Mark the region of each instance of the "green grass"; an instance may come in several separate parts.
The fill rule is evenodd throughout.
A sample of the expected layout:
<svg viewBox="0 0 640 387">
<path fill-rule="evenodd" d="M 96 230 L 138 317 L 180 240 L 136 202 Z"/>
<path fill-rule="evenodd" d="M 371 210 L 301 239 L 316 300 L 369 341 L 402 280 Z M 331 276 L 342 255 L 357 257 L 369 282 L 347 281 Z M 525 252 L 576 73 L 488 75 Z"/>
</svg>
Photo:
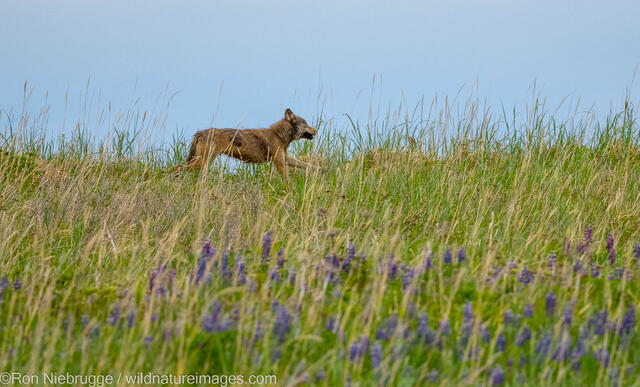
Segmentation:
<svg viewBox="0 0 640 387">
<path fill-rule="evenodd" d="M 502 368 L 506 385 L 635 384 L 640 373 L 637 330 L 620 335 L 621 320 L 630 306 L 638 307 L 640 269 L 634 258 L 634 244 L 640 240 L 640 128 L 630 103 L 604 121 L 560 121 L 536 104 L 525 120 L 483 113 L 469 105 L 456 117 L 447 108 L 435 119 L 397 119 L 393 113 L 380 120 L 338 129 L 333 122 L 315 121 L 323 136 L 315 142 L 295 145 L 293 152 L 318 159 L 328 170 L 294 174 L 285 182 L 268 166 L 242 166 L 231 170 L 218 163 L 201 174 L 168 175 L 166 168 L 182 160 L 187 145 L 182 139 L 155 149 L 139 147 L 138 117 L 124 123 L 109 141 L 97 141 L 81 131 L 67 139 L 53 139 L 32 128 L 28 119 L 10 120 L 5 129 L 0 159 L 0 274 L 7 279 L 0 306 L 0 369 L 32 374 L 47 371 L 96 374 L 149 372 L 183 374 L 275 374 L 279 384 L 307 383 L 324 385 L 419 384 L 491 384 L 493 369 Z M 437 332 L 441 319 L 450 322 L 451 332 L 429 344 L 417 333 L 419 316 L 427 312 L 429 327 Z M 554 354 L 562 340 L 584 344 L 584 356 L 559 360 Z M 604 335 L 594 335 L 589 320 L 606 309 L 609 322 Z M 463 342 L 463 305 L 471 301 L 474 317 L 470 335 Z M 279 314 L 288 316 L 290 327 L 280 339 L 273 328 Z M 327 256 L 334 254 L 343 266 L 352 243 L 357 253 L 347 269 L 337 268 Z M 262 261 L 262 238 L 270 230 L 274 241 L 269 259 Z M 212 333 L 205 329 L 206 318 L 219 304 L 221 316 Z M 593 244 L 582 253 L 576 251 L 588 226 L 593 230 Z M 352 361 L 351 345 L 367 337 L 371 345 Z M 545 313 L 545 299 L 551 290 L 558 299 L 553 316 Z M 617 258 L 611 266 L 605 240 L 613 234 Z M 209 260 L 200 258 L 204 239 L 218 250 Z M 389 339 L 376 339 L 376 331 L 392 323 L 397 315 L 396 329 L 388 329 Z M 523 347 L 514 344 L 525 325 L 533 332 Z M 534 283 L 524 284 L 518 280 L 524 267 L 534 273 Z M 248 283 L 242 283 L 235 268 L 241 254 Z M 381 345 L 381 364 L 373 368 L 371 348 Z M 546 335 L 552 339 L 547 355 L 535 351 Z M 518 324 L 504 324 L 505 311 L 520 315 Z M 571 304 L 571 325 L 562 324 L 562 311 Z M 525 304 L 534 305 L 534 317 L 522 317 Z M 223 251 L 229 251 L 229 274 L 223 271 Z M 456 253 L 464 246 L 467 260 L 459 264 Z M 453 253 L 453 264 L 442 262 L 447 248 Z M 489 343 L 482 341 L 483 326 L 492 334 Z M 507 343 L 502 352 L 497 338 L 502 333 Z M 608 364 L 600 360 L 603 348 L 610 354 Z M 278 267 L 278 250 L 282 249 L 284 262 Z M 555 264 L 548 264 L 551 253 L 558 255 Z M 599 278 L 592 277 L 594 266 L 600 268 Z M 254 338 L 259 324 L 264 337 Z M 424 269 L 430 255 L 434 267 Z"/>
</svg>

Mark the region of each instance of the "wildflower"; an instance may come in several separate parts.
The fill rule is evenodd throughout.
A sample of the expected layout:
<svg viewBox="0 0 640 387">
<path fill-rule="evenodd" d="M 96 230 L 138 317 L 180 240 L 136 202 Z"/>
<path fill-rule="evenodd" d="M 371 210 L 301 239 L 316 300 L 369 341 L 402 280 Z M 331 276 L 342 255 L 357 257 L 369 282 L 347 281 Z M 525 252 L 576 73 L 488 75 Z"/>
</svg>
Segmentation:
<svg viewBox="0 0 640 387">
<path fill-rule="evenodd" d="M 606 247 L 610 264 L 614 265 L 616 258 L 615 242 L 613 233 L 609 233 L 607 239 L 607 247 Z"/>
<path fill-rule="evenodd" d="M 599 278 L 600 276 L 600 271 L 598 266 L 596 265 L 592 265 L 591 269 L 591 276 L 594 278 Z"/>
<path fill-rule="evenodd" d="M 272 236 L 272 235 L 271 231 L 269 231 L 264 235 L 263 239 L 262 252 L 262 262 L 263 264 L 267 262 L 269 258 L 271 250 Z"/>
<path fill-rule="evenodd" d="M 557 260 L 557 256 L 555 252 L 551 252 L 548 257 L 548 261 L 547 265 L 549 268 L 553 268 L 555 265 Z"/>
<path fill-rule="evenodd" d="M 211 309 L 211 313 L 203 315 L 203 321 L 202 319 L 203 327 L 207 333 L 212 333 L 219 328 L 221 309 L 221 304 L 217 299 L 213 304 Z"/>
<path fill-rule="evenodd" d="M 571 244 L 569 240 L 565 238 L 564 243 L 564 253 L 567 257 L 570 254 L 571 250 Z"/>
<path fill-rule="evenodd" d="M 19 279 L 16 279 L 14 283 L 14 290 L 16 291 L 21 289 L 21 283 Z"/>
<path fill-rule="evenodd" d="M 432 269 L 433 265 L 432 260 L 432 254 L 430 250 L 428 249 L 424 249 L 423 254 L 423 259 L 424 265 L 423 263 L 424 270 L 422 271 L 425 271 L 431 269 Z"/>
<path fill-rule="evenodd" d="M 637 263 L 640 259 L 640 242 L 636 242 L 633 249 L 633 253 L 634 261 Z"/>
<path fill-rule="evenodd" d="M 418 319 L 417 336 L 420 337 L 424 337 L 426 334 L 429 327 L 428 324 L 428 316 L 426 313 L 422 313 L 419 317 Z"/>
<path fill-rule="evenodd" d="M 466 321 L 471 321 L 473 320 L 473 316 L 472 303 L 468 301 L 469 302 L 466 302 L 463 308 L 463 319 L 466 323 Z"/>
<path fill-rule="evenodd" d="M 535 277 L 535 275 L 532 271 L 528 270 L 526 266 L 525 266 L 519 274 L 518 277 L 519 282 L 526 285 L 534 281 Z"/>
<path fill-rule="evenodd" d="M 548 316 L 552 316 L 555 312 L 556 304 L 556 298 L 555 294 L 551 291 L 547 294 L 545 301 L 545 304 L 546 312 Z"/>
<path fill-rule="evenodd" d="M 576 259 L 574 264 L 573 269 L 574 273 L 577 273 L 581 271 L 582 267 L 582 263 L 581 259 Z"/>
<path fill-rule="evenodd" d="M 279 342 L 284 342 L 285 336 L 289 333 L 290 329 L 290 316 L 286 307 L 282 306 L 278 308 L 276 320 L 274 324 L 273 331 L 274 335 L 279 338 Z"/>
<path fill-rule="evenodd" d="M 583 340 L 579 338 L 576 343 L 576 347 L 574 349 L 571 354 L 572 363 L 572 367 L 575 371 L 581 368 L 581 359 L 585 354 L 586 353 L 584 344 Z"/>
<path fill-rule="evenodd" d="M 620 335 L 629 335 L 635 327 L 636 321 L 636 313 L 634 305 L 629 305 L 623 317 L 620 328 Z"/>
<path fill-rule="evenodd" d="M 587 226 L 584 232 L 584 237 L 586 246 L 589 247 L 592 243 L 592 228 L 589 226 Z"/>
<path fill-rule="evenodd" d="M 526 326 L 524 326 L 522 330 L 516 339 L 516 345 L 521 347 L 522 346 L 528 341 L 531 339 L 531 333 L 530 329 Z"/>
<path fill-rule="evenodd" d="M 216 253 L 216 247 L 211 247 L 210 243 L 207 239 L 203 245 L 197 267 L 195 279 L 195 283 L 197 284 L 205 278 L 206 274 L 207 264 Z M 152 287 L 152 283 L 150 278 L 150 287 Z M 157 272 L 154 277 L 157 276 Z"/>
<path fill-rule="evenodd" d="M 610 358 L 610 355 L 607 349 L 603 347 L 594 353 L 596 360 L 606 367 L 608 367 L 609 362 Z"/>
<path fill-rule="evenodd" d="M 167 327 L 165 327 L 163 331 L 163 336 L 162 334 L 163 341 L 168 341 L 172 336 L 172 332 L 171 328 Z"/>
<path fill-rule="evenodd" d="M 253 338 L 255 342 L 265 336 L 262 328 L 261 320 L 258 320 L 256 324 L 254 335 Z"/>
<path fill-rule="evenodd" d="M 499 365 L 491 371 L 491 382 L 492 386 L 499 386 L 503 384 L 504 382 L 504 374 L 501 367 Z"/>
<path fill-rule="evenodd" d="M 566 305 L 565 306 L 562 313 L 562 325 L 565 326 L 569 326 L 571 325 L 573 309 L 573 307 L 570 303 Z"/>
<path fill-rule="evenodd" d="M 289 281 L 291 286 L 295 286 L 296 278 L 296 272 L 294 271 L 290 271 L 289 274 Z"/>
<path fill-rule="evenodd" d="M 484 325 L 480 327 L 480 333 L 482 341 L 488 344 L 491 340 L 491 334 L 487 326 L 485 325 Z"/>
<path fill-rule="evenodd" d="M 372 368 L 375 369 L 380 365 L 382 358 L 382 351 L 381 344 L 376 342 L 371 348 L 371 356 Z"/>
<path fill-rule="evenodd" d="M 135 307 L 133 307 L 128 311 L 127 318 L 127 324 L 128 328 L 132 328 L 135 323 L 136 317 L 136 311 Z"/>
<path fill-rule="evenodd" d="M 112 306 L 109 318 L 108 317 L 107 321 L 110 325 L 115 326 L 117 323 L 121 315 L 121 308 L 119 304 L 115 302 Z"/>
<path fill-rule="evenodd" d="M 153 342 L 154 338 L 153 336 L 145 336 L 143 340 L 145 347 L 149 347 L 152 342 Z"/>
<path fill-rule="evenodd" d="M 560 361 L 562 362 L 568 360 L 571 354 L 571 337 L 565 332 L 560 342 L 558 347 L 552 357 L 552 360 L 556 361 Z"/>
<path fill-rule="evenodd" d="M 458 261 L 459 264 L 467 260 L 466 252 L 464 247 L 461 247 L 458 251 L 457 255 Z"/>
<path fill-rule="evenodd" d="M 436 339 L 436 333 L 431 327 L 427 327 L 425 330 L 424 335 L 424 341 L 426 345 L 430 345 L 434 343 Z"/>
<path fill-rule="evenodd" d="M 326 323 L 325 328 L 329 331 L 334 331 L 335 327 L 335 317 L 332 316 L 331 318 L 330 316 Z"/>
<path fill-rule="evenodd" d="M 404 268 L 402 278 L 402 284 L 403 290 L 406 290 L 409 286 L 415 274 L 413 267 L 409 266 L 404 266 Z"/>
<path fill-rule="evenodd" d="M 523 313 L 524 318 L 529 318 L 533 317 L 534 313 L 534 309 L 532 304 L 527 304 L 524 306 Z"/>
<path fill-rule="evenodd" d="M 269 276 L 270 280 L 276 283 L 278 283 L 280 278 L 279 271 L 278 269 L 270 269 L 268 275 L 269 273 Z"/>
<path fill-rule="evenodd" d="M 506 348 L 506 339 L 503 333 L 500 333 L 497 338 L 496 341 L 496 350 L 499 352 L 503 352 Z"/>
<path fill-rule="evenodd" d="M 436 369 L 432 370 L 428 373 L 427 378 L 430 383 L 435 383 L 437 382 L 439 377 L 439 373 Z"/>
<path fill-rule="evenodd" d="M 536 352 L 544 357 L 545 356 L 546 356 L 548 352 L 551 345 L 552 339 L 547 333 L 540 338 L 536 347 Z"/>
<path fill-rule="evenodd" d="M 504 313 L 503 320 L 505 325 L 511 325 L 518 326 L 519 324 L 520 316 L 512 313 L 511 309 L 507 309 Z"/>
<path fill-rule="evenodd" d="M 451 331 L 450 329 L 450 325 L 449 320 L 445 319 L 444 319 L 440 321 L 438 332 L 443 335 L 449 335 Z"/>
<path fill-rule="evenodd" d="M 445 264 L 451 264 L 452 262 L 452 253 L 449 247 L 448 246 L 443 256 L 443 260 Z"/>
<path fill-rule="evenodd" d="M 398 272 L 398 264 L 395 260 L 395 258 L 394 254 L 389 254 L 388 259 L 388 274 L 390 279 L 394 279 L 396 276 Z"/>
<path fill-rule="evenodd" d="M 230 269 L 229 266 L 229 254 L 230 254 L 229 250 L 225 250 L 222 254 L 221 259 L 221 271 L 222 277 L 227 279 L 231 278 L 232 274 Z"/>
<path fill-rule="evenodd" d="M 246 280 L 245 265 L 240 254 L 237 255 L 235 260 L 236 276 L 236 280 L 238 285 L 242 285 L 246 283 Z"/>
<path fill-rule="evenodd" d="M 595 315 L 589 322 L 589 324 L 593 327 L 594 331 L 594 334 L 601 336 L 604 335 L 607 319 L 608 314 L 606 310 Z"/>
<path fill-rule="evenodd" d="M 84 313 L 81 317 L 81 322 L 83 327 L 85 327 L 89 324 L 90 320 L 90 319 L 89 315 L 85 314 Z"/>
<path fill-rule="evenodd" d="M 280 248 L 277 253 L 277 259 L 276 261 L 278 268 L 283 268 L 284 266 L 285 261 L 284 254 L 284 248 Z"/>
</svg>

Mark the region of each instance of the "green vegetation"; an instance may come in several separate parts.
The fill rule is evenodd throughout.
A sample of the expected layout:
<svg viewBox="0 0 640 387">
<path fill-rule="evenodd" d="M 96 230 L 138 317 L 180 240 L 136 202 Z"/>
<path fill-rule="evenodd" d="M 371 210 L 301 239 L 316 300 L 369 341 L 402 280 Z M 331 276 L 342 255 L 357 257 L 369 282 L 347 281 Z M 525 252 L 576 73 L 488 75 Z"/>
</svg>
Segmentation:
<svg viewBox="0 0 640 387">
<path fill-rule="evenodd" d="M 150 372 L 162 374 L 276 374 L 279 384 L 364 385 L 383 383 L 453 385 L 506 384 L 633 384 L 640 373 L 636 314 L 640 275 L 640 129 L 631 104 L 604 120 L 556 119 L 536 103 L 524 119 L 481 112 L 473 102 L 455 117 L 449 108 L 427 118 L 389 114 L 385 119 L 341 128 L 317 118 L 321 139 L 295 145 L 293 153 L 327 166 L 327 171 L 291 172 L 290 181 L 283 181 L 269 165 L 226 168 L 219 162 L 203 173 L 168 174 L 165 169 L 183 159 L 187 144 L 178 138 L 172 145 L 152 150 L 140 146 L 146 115 L 133 115 L 106 141 L 96 141 L 79 128 L 71 138 L 50 139 L 31 126 L 34 120 L 0 117 L 6 123 L 0 143 L 0 369 L 31 374 L 49 371 L 95 374 Z"/>
</svg>

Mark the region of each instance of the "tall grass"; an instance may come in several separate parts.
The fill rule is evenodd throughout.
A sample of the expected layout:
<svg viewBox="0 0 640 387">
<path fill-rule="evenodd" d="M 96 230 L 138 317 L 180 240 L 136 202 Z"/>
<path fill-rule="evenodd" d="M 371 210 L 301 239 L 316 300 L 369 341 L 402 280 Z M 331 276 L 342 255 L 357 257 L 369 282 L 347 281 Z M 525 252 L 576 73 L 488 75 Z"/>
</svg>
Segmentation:
<svg viewBox="0 0 640 387">
<path fill-rule="evenodd" d="M 102 119 L 111 130 L 102 141 L 91 136 L 92 125 L 79 119 L 71 136 L 56 139 L 47 135 L 46 108 L 39 116 L 3 114 L 0 159 L 0 369 L 31 374 L 49 371 L 95 374 L 149 372 L 162 373 L 275 374 L 279 384 L 494 384 L 633 384 L 639 374 L 635 309 L 638 305 L 640 218 L 640 127 L 631 101 L 602 121 L 581 113 L 560 120 L 538 99 L 521 115 L 516 110 L 494 112 L 472 99 L 457 105 L 439 102 L 393 111 L 364 123 L 347 116 L 345 126 L 319 116 L 314 120 L 322 136 L 313 142 L 295 144 L 292 152 L 327 166 L 327 170 L 294 174 L 285 182 L 268 165 L 227 168 L 219 161 L 206 171 L 175 176 L 165 170 L 183 159 L 188 145 L 184 137 L 175 137 L 169 145 L 149 146 L 147 132 L 164 121 L 134 108 L 124 113 L 105 110 Z"/>
</svg>

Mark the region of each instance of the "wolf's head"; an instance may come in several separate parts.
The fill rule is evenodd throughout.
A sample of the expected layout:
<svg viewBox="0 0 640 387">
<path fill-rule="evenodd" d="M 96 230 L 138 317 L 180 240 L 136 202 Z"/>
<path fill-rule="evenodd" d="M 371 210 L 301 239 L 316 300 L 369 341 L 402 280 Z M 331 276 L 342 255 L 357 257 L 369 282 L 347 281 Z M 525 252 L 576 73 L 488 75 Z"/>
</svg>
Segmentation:
<svg viewBox="0 0 640 387">
<path fill-rule="evenodd" d="M 302 118 L 294 114 L 290 109 L 286 109 L 284 119 L 292 125 L 294 133 L 293 132 L 293 137 L 295 140 L 303 138 L 308 139 L 312 139 L 317 134 L 317 130 L 307 124 L 307 122 Z"/>
</svg>

